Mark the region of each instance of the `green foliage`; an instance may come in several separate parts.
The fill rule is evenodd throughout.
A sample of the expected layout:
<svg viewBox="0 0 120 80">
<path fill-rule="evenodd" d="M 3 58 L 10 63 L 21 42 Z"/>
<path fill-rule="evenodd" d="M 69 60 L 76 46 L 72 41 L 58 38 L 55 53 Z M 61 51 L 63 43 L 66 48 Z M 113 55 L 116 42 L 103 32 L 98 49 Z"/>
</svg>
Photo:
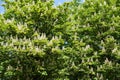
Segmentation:
<svg viewBox="0 0 120 80">
<path fill-rule="evenodd" d="M 120 14 L 119 0 L 86 0 L 84 3 L 80 3 L 79 0 L 74 0 L 70 2 L 67 2 L 61 5 L 57 6 L 53 5 L 54 1 L 52 0 L 45 1 L 47 0 L 5 0 L 4 8 L 5 6 L 5 13 L 0 15 L 0 79 L 5 80 L 119 80 L 120 76 L 120 40 L 119 42 L 120 36 L 120 24 L 119 20 L 120 18 L 119 14 Z"/>
</svg>

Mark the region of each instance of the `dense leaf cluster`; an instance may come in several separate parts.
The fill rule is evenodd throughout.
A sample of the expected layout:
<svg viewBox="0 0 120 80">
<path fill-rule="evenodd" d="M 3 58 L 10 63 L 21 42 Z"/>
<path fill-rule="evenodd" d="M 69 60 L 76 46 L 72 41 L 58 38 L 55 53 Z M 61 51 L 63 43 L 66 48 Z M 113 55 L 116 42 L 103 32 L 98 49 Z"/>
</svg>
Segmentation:
<svg viewBox="0 0 120 80">
<path fill-rule="evenodd" d="M 70 2 L 67 2 L 63 4 L 58 6 L 54 6 L 54 1 L 50 0 L 46 1 L 47 0 L 5 0 L 4 8 L 5 6 L 5 13 L 0 15 L 0 80 L 58 80 L 120 80 L 120 40 L 119 42 L 120 36 L 120 8 L 119 4 L 120 4 L 119 0 L 86 0 L 83 4 L 78 0 L 74 0 Z"/>
</svg>

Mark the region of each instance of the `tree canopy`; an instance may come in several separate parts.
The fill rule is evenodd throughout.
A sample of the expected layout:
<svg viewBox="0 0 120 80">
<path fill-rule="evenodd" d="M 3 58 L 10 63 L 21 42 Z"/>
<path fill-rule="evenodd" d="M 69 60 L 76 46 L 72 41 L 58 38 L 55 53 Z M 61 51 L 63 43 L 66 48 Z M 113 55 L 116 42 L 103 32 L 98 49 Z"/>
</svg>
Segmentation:
<svg viewBox="0 0 120 80">
<path fill-rule="evenodd" d="M 119 80 L 120 76 L 120 40 L 119 42 L 120 36 L 120 21 L 119 23 L 120 15 L 119 17 L 120 11 L 120 6 L 119 0 L 86 0 L 83 4 L 78 0 L 74 0 L 70 2 L 66 2 L 63 4 L 58 6 L 54 6 L 54 1 L 52 0 L 2 0 L 6 3 L 3 5 L 5 9 L 5 13 L 0 15 L 0 79 L 5 80 Z"/>
</svg>

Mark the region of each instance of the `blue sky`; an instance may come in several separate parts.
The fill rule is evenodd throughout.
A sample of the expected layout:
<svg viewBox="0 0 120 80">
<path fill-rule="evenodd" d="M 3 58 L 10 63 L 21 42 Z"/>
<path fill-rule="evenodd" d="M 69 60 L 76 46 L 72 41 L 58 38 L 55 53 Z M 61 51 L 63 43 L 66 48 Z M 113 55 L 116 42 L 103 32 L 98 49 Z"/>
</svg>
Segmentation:
<svg viewBox="0 0 120 80">
<path fill-rule="evenodd" d="M 3 13 L 4 12 L 4 8 L 1 6 L 2 2 L 1 0 L 0 1 L 0 13 Z"/>
<path fill-rule="evenodd" d="M 67 1 L 72 1 L 70 0 L 53 0 L 55 1 L 55 5 L 58 5 L 63 3 Z"/>
</svg>

